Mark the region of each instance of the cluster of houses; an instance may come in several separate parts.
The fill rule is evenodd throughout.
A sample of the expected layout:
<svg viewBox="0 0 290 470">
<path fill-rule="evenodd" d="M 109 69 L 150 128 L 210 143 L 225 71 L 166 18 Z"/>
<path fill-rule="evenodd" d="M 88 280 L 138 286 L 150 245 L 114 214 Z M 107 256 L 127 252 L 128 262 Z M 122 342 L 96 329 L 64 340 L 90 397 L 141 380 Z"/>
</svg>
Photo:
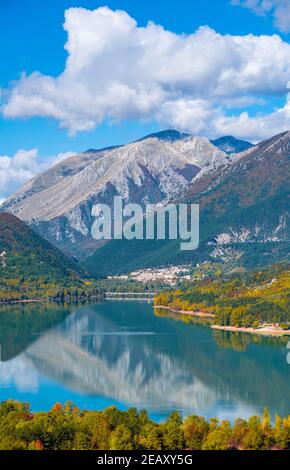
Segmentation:
<svg viewBox="0 0 290 470">
<path fill-rule="evenodd" d="M 132 280 L 145 283 L 152 282 L 157 282 L 159 281 L 172 286 L 176 285 L 180 280 L 184 281 L 193 279 L 192 273 L 192 266 L 165 266 L 167 267 L 155 268 L 150 268 L 138 270 L 125 275 L 114 276 L 110 276 L 106 279 L 123 280 Z"/>
</svg>

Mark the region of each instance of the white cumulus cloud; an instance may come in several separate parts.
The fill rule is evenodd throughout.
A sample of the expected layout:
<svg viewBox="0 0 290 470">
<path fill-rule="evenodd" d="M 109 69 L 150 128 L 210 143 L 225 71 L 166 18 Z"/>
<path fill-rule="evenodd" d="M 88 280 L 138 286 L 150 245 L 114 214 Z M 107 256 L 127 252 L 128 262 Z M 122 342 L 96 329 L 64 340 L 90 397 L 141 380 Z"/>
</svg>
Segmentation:
<svg viewBox="0 0 290 470">
<path fill-rule="evenodd" d="M 180 99 L 172 103 L 168 103 L 163 106 L 159 114 L 160 121 L 166 126 L 170 125 L 188 132 L 205 133 L 211 136 L 232 135 L 249 140 L 255 143 L 286 130 L 290 130 L 290 94 L 288 94 L 286 104 L 281 108 L 276 109 L 272 113 L 253 117 L 247 112 L 243 112 L 238 115 L 227 115 L 221 107 L 216 107 L 209 102 L 204 100 L 190 100 Z"/>
<path fill-rule="evenodd" d="M 237 110 L 245 105 L 267 103 L 267 97 L 286 97 L 287 85 L 290 75 L 290 45 L 277 35 L 269 36 L 240 36 L 222 35 L 205 26 L 190 35 L 172 33 L 151 22 L 145 27 L 138 27 L 137 22 L 124 11 L 114 11 L 105 6 L 94 10 L 79 8 L 66 9 L 64 27 L 68 35 L 65 47 L 68 54 L 64 72 L 56 78 L 36 72 L 29 75 L 23 74 L 10 91 L 8 100 L 2 107 L 2 113 L 7 118 L 39 116 L 56 118 L 71 134 L 92 129 L 104 121 L 116 122 L 129 119 L 152 120 L 197 134 L 214 136 L 231 132 L 239 137 L 260 139 L 290 128 L 289 101 L 283 107 L 266 116 L 251 116 Z"/>
<path fill-rule="evenodd" d="M 13 157 L 5 156 L 0 156 L 0 195 L 16 188 L 17 186 L 22 184 L 36 174 L 36 172 L 41 171 L 42 165 L 38 160 L 38 153 L 37 149 L 33 149 L 29 150 L 18 150 Z"/>
<path fill-rule="evenodd" d="M 253 10 L 257 15 L 261 15 L 272 14 L 274 18 L 274 22 L 276 27 L 282 32 L 286 33 L 290 32 L 290 0 L 232 0 L 232 4 L 247 8 Z"/>
</svg>

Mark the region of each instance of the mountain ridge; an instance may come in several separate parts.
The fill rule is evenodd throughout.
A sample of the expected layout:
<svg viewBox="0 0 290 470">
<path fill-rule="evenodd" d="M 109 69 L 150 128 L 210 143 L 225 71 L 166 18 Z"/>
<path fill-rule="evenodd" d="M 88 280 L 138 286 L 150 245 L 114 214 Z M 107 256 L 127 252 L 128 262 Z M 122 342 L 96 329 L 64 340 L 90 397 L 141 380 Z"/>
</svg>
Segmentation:
<svg viewBox="0 0 290 470">
<path fill-rule="evenodd" d="M 206 253 L 224 251 L 234 243 L 283 243 L 288 237 L 288 219 L 287 204 L 284 199 L 287 194 L 290 132 L 285 132 L 264 141 L 240 153 L 229 155 L 221 151 L 205 138 L 192 136 L 169 129 L 145 137 L 127 145 L 111 147 L 95 151 L 91 150 L 69 158 L 34 178 L 4 203 L 0 210 L 12 212 L 27 222 L 41 235 L 66 253 L 75 254 L 80 258 L 87 258 L 99 248 L 97 259 L 101 256 L 102 262 L 110 257 L 111 242 L 105 247 L 100 248 L 101 243 L 90 236 L 92 221 L 91 211 L 94 204 L 105 203 L 112 207 L 114 196 L 121 195 L 126 202 L 136 202 L 142 205 L 147 203 L 192 202 L 200 204 L 202 221 L 207 224 L 208 234 L 203 233 L 203 240 L 206 245 Z M 162 260 L 166 263 L 166 243 L 157 243 L 153 246 L 143 244 L 144 254 L 139 251 L 138 256 L 150 262 L 150 258 L 158 260 L 160 251 Z M 185 258 L 171 247 L 171 261 Z M 270 213 L 274 204 L 277 209 L 274 216 Z M 191 262 L 197 259 L 194 252 Z M 247 213 L 247 207 L 251 207 L 252 212 Z"/>
<path fill-rule="evenodd" d="M 90 229 L 93 222 L 91 214 L 92 208 L 95 204 L 104 203 L 112 207 L 114 196 L 120 195 L 125 202 L 132 202 L 144 205 L 148 203 L 159 203 L 176 197 L 194 178 L 201 171 L 219 164 L 228 156 L 203 137 L 195 137 L 175 131 L 164 131 L 164 133 L 150 135 L 128 145 L 106 149 L 95 152 L 88 152 L 71 157 L 32 179 L 26 185 L 4 202 L 1 211 L 10 212 L 30 224 L 40 234 L 65 252 L 82 255 L 99 245 L 90 235 Z"/>
<path fill-rule="evenodd" d="M 284 132 L 267 140 L 244 152 L 224 161 L 221 165 L 204 174 L 200 172 L 191 184 L 175 202 L 200 203 L 200 248 L 193 252 L 180 252 L 179 241 L 137 241 L 113 241 L 104 246 L 85 262 L 90 271 L 95 273 L 95 267 L 102 265 L 103 275 L 133 271 L 141 267 L 152 267 L 170 264 L 199 263 L 206 261 L 228 261 L 236 259 L 242 265 L 249 267 L 261 266 L 287 258 L 290 235 L 289 220 L 289 178 L 290 132 Z M 110 263 L 110 256 L 115 259 L 115 264 Z"/>
</svg>

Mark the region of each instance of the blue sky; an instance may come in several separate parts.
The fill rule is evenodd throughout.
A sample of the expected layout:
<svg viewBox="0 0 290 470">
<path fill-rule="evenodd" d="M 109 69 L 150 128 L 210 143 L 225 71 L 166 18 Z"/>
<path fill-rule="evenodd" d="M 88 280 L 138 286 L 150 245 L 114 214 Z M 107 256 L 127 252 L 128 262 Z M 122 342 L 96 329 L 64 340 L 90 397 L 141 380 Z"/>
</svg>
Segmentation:
<svg viewBox="0 0 290 470">
<path fill-rule="evenodd" d="M 266 34 L 281 33 L 273 25 L 271 16 L 258 16 L 249 10 L 232 6 L 228 0 L 159 0 L 155 1 L 145 0 L 110 1 L 84 0 L 50 0 L 46 2 L 37 0 L 2 0 L 0 6 L 0 16 L 1 20 L 0 36 L 1 44 L 6 46 L 1 48 L 1 54 L 0 73 L 2 86 L 7 86 L 11 80 L 17 79 L 22 71 L 29 73 L 38 70 L 45 74 L 57 76 L 63 70 L 67 54 L 63 47 L 66 40 L 66 34 L 63 28 L 64 12 L 67 8 L 80 6 L 91 10 L 106 5 L 113 9 L 119 9 L 127 11 L 137 21 L 139 26 L 144 26 L 151 20 L 169 30 L 178 33 L 191 33 L 202 25 L 207 25 L 223 34 Z"/>
<path fill-rule="evenodd" d="M 63 152 L 76 151 L 127 142 L 162 128 L 170 127 L 212 137 L 227 133 L 235 133 L 238 137 L 259 140 L 268 136 L 269 132 L 290 126 L 290 111 L 287 106 L 287 75 L 290 70 L 289 27 L 286 5 L 290 7 L 290 0 L 270 0 L 273 9 L 266 8 L 262 0 L 186 0 L 170 1 L 128 0 L 124 1 L 62 0 L 39 1 L 35 0 L 0 0 L 0 39 L 1 43 L 0 78 L 2 90 L 2 105 L 0 117 L 0 199 L 29 177 L 29 156 L 23 155 L 16 160 L 17 165 L 23 156 L 25 162 L 26 176 L 15 175 L 9 191 L 8 172 L 15 173 L 13 159 L 20 149 L 35 149 L 32 174 L 42 162 Z M 194 65 L 195 54 L 189 56 L 188 49 L 200 45 L 206 51 L 204 62 L 201 53 Z M 94 18 L 90 11 L 107 5 L 107 13 Z M 151 45 L 135 51 L 134 40 Z M 163 32 L 147 26 L 149 20 L 161 26 Z M 63 26 L 65 10 L 70 11 L 65 31 Z M 96 53 L 97 42 L 104 41 L 103 50 Z M 64 47 L 69 33 L 71 37 L 68 52 Z M 128 16 L 116 15 L 114 10 L 124 10 Z M 201 26 L 208 26 L 199 35 L 193 36 Z M 238 35 L 243 37 L 241 44 L 232 39 Z M 63 73 L 65 77 L 61 86 L 58 79 Z M 260 39 L 261 34 L 267 37 L 266 43 Z M 106 85 L 111 79 L 113 84 L 107 90 Z M 10 169 L 3 177 L 3 167 Z M 7 165 L 7 157 L 11 158 L 11 165 Z M 19 80 L 24 71 L 27 77 Z M 71 9 L 82 6 L 82 11 Z M 68 55 L 73 65 L 67 64 Z M 251 40 L 248 35 L 253 35 L 257 39 Z M 41 102 L 35 100 L 36 95 L 41 98 Z M 218 75 L 220 80 L 214 80 L 214 75 Z M 223 38 L 213 35 L 212 30 Z M 200 74 L 190 68 L 201 70 Z M 126 69 L 129 77 L 124 79 Z M 273 34 L 279 35 L 273 40 Z M 39 76 L 32 75 L 37 71 Z"/>
</svg>

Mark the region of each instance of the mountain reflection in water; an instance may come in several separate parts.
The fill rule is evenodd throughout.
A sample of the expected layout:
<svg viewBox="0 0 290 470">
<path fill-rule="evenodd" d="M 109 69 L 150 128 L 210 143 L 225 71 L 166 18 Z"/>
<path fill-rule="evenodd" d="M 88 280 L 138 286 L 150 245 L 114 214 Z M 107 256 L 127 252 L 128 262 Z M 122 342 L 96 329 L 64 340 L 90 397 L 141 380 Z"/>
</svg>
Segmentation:
<svg viewBox="0 0 290 470">
<path fill-rule="evenodd" d="M 5 336 L 0 332 L 2 360 L 0 364 L 0 399 L 14 398 L 32 401 L 33 409 L 49 408 L 56 401 L 71 399 L 80 407 L 100 408 L 115 403 L 122 407 L 134 406 L 148 409 L 153 415 L 162 417 L 176 408 L 185 414 L 194 413 L 202 415 L 233 419 L 238 416 L 246 417 L 255 413 L 260 413 L 266 404 L 273 413 L 284 415 L 290 412 L 289 402 L 290 370 L 286 361 L 287 349 L 283 340 L 274 340 L 224 332 L 216 332 L 205 326 L 183 323 L 174 319 L 154 315 L 152 305 L 140 302 L 109 301 L 101 304 L 62 309 L 58 306 L 48 309 L 35 319 L 37 307 L 31 307 L 29 316 L 23 310 L 20 317 L 16 307 L 9 314 L 10 328 L 6 313 L 2 315 L 0 309 L 0 331 L 5 328 Z M 23 350 L 19 351 L 18 343 L 23 344 Z M 26 319 L 27 329 L 23 328 Z"/>
</svg>

